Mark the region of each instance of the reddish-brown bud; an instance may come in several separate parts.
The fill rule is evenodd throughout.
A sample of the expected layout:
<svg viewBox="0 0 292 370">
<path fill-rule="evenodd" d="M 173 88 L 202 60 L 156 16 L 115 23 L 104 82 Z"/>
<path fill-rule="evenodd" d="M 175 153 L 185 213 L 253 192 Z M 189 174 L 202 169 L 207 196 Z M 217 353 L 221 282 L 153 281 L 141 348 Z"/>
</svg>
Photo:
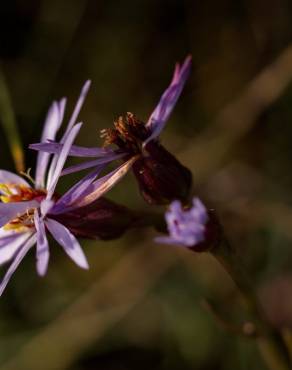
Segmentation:
<svg viewBox="0 0 292 370">
<path fill-rule="evenodd" d="M 146 145 L 145 150 L 146 153 L 139 158 L 133 165 L 133 171 L 138 182 L 142 195 L 147 202 L 151 204 L 168 204 L 174 200 L 180 200 L 184 203 L 188 201 L 192 185 L 192 173 L 184 166 L 169 152 L 161 145 L 158 142 L 152 141 Z"/>
<path fill-rule="evenodd" d="M 105 240 L 114 239 L 119 237 L 132 226 L 136 220 L 136 216 L 127 208 L 105 198 L 100 198 L 88 205 L 71 211 L 66 213 L 55 215 L 50 215 L 50 217 L 55 219 L 65 226 L 77 237 L 83 237 L 91 239 L 100 239 Z"/>
<path fill-rule="evenodd" d="M 148 127 L 141 121 L 136 118 L 133 114 L 128 112 L 125 117 L 119 117 L 114 123 L 114 128 L 101 131 L 105 141 L 105 145 L 116 144 L 121 151 L 125 152 L 125 160 L 134 157 L 138 158 L 133 165 L 133 170 L 143 196 L 146 201 L 151 204 L 167 204 L 176 199 L 186 203 L 189 199 L 192 182 L 192 173 L 184 166 L 156 140 L 151 140 L 145 145 L 151 133 Z"/>
</svg>

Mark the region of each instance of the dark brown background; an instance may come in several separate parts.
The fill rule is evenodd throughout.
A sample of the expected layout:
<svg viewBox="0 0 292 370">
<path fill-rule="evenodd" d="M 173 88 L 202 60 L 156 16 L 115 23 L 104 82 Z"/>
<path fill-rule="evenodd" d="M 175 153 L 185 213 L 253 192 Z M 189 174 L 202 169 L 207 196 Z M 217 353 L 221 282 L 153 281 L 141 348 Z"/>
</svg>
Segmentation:
<svg viewBox="0 0 292 370">
<path fill-rule="evenodd" d="M 229 237 L 248 266 L 257 290 L 274 325 L 289 327 L 292 323 L 291 275 L 292 201 L 292 50 L 292 6 L 290 0 L 241 0 L 199 1 L 159 0 L 89 1 L 44 0 L 40 1 L 2 1 L 0 8 L 0 53 L 2 70 L 26 153 L 26 167 L 34 167 L 34 153 L 26 150 L 29 143 L 38 141 L 46 112 L 53 99 L 68 96 L 70 110 L 86 78 L 92 79 L 92 87 L 81 115 L 84 125 L 77 142 L 90 146 L 100 145 L 99 130 L 110 125 L 116 116 L 129 110 L 145 121 L 170 80 L 175 62 L 180 61 L 189 53 L 193 56 L 193 70 L 183 94 L 162 136 L 163 144 L 193 171 L 195 182 L 194 193 L 202 197 L 209 206 L 217 209 Z M 221 328 L 201 305 L 203 297 L 212 297 L 222 317 L 237 324 L 247 319 L 245 308 L 228 277 L 208 255 L 193 255 L 182 249 L 156 245 L 152 240 L 155 232 L 148 230 L 142 233 L 131 232 L 116 242 L 82 242 L 92 268 L 86 274 L 71 263 L 59 248 L 53 246 L 48 275 L 42 279 L 36 275 L 33 252 L 25 259 L 13 278 L 0 302 L 0 369 L 75 369 L 128 369 L 198 369 L 202 370 L 265 369 L 253 342 L 233 336 Z M 108 196 L 136 209 L 145 208 L 130 174 Z M 0 130 L 1 168 L 13 170 L 13 163 L 4 133 Z M 69 187 L 76 178 L 68 176 L 59 189 Z"/>
</svg>

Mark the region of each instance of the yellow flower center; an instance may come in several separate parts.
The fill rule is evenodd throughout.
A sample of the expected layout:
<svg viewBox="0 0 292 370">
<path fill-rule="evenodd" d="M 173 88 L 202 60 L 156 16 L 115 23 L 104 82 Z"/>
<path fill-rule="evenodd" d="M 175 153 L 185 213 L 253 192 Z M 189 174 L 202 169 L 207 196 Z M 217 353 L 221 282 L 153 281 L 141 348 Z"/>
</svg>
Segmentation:
<svg viewBox="0 0 292 370">
<path fill-rule="evenodd" d="M 0 183 L 0 199 L 3 203 L 18 202 L 36 200 L 42 200 L 46 195 L 46 191 L 42 189 L 34 189 L 25 185 L 19 184 L 8 184 Z M 28 209 L 25 214 L 20 215 L 14 219 L 4 226 L 4 230 L 15 230 L 19 232 L 27 231 L 29 229 L 34 227 L 34 209 Z"/>
</svg>

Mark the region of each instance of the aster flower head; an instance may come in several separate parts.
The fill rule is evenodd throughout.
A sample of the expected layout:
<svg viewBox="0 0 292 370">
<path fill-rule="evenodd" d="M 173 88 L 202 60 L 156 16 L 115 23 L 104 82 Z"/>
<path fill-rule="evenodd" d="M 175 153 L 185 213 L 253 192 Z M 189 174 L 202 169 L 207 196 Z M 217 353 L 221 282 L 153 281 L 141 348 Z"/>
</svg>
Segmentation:
<svg viewBox="0 0 292 370">
<path fill-rule="evenodd" d="M 12 275 L 28 251 L 36 244 L 36 265 L 38 274 L 42 276 L 46 273 L 50 254 L 46 231 L 48 230 L 54 239 L 59 243 L 70 258 L 80 267 L 87 269 L 88 265 L 86 258 L 77 240 L 70 230 L 61 223 L 54 219 L 54 213 L 61 201 L 63 205 L 63 212 L 67 211 L 65 206 L 72 207 L 71 201 L 64 202 L 64 197 L 59 198 L 55 193 L 56 186 L 69 152 L 74 140 L 80 129 L 82 124 L 76 122 L 80 110 L 90 85 L 89 80 L 83 88 L 65 132 L 61 140 L 62 144 L 62 150 L 51 158 L 49 153 L 38 152 L 34 186 L 32 186 L 22 177 L 4 170 L 0 170 L 0 265 L 13 260 L 0 285 L 0 295 L 2 294 Z M 50 139 L 54 140 L 63 119 L 66 102 L 63 98 L 60 102 L 54 102 L 48 112 L 42 135 L 42 141 Z"/>
<path fill-rule="evenodd" d="M 183 207 L 180 201 L 175 201 L 171 203 L 168 210 L 165 214 L 165 218 L 169 235 L 164 237 L 157 237 L 155 240 L 160 243 L 176 245 L 187 247 L 199 252 L 208 250 L 213 241 L 215 235 L 217 238 L 218 225 L 214 223 L 214 216 L 206 208 L 199 198 L 193 198 L 192 206 L 188 208 Z M 217 233 L 214 233 L 215 229 Z"/>
<path fill-rule="evenodd" d="M 136 155 L 137 159 L 133 164 L 133 171 L 139 185 L 141 193 L 146 201 L 151 204 L 166 204 L 175 199 L 179 199 L 183 201 L 188 200 L 190 190 L 192 183 L 192 176 L 189 170 L 184 166 L 169 152 L 159 143 L 159 136 L 166 124 L 182 91 L 190 72 L 191 64 L 191 57 L 187 57 L 182 66 L 177 63 L 170 85 L 162 95 L 158 104 L 150 116 L 146 124 L 138 119 L 134 114 L 128 112 L 125 117 L 119 117 L 114 124 L 114 128 L 102 131 L 102 135 L 105 139 L 105 144 L 115 144 L 123 152 L 127 154 L 127 157 Z"/>
<path fill-rule="evenodd" d="M 185 201 L 188 199 L 192 183 L 192 176 L 189 170 L 184 166 L 170 153 L 159 143 L 159 136 L 166 124 L 184 87 L 190 72 L 191 64 L 191 58 L 189 55 L 181 66 L 177 64 L 170 84 L 161 97 L 159 102 L 150 116 L 146 123 L 140 120 L 133 114 L 129 112 L 124 116 L 120 116 L 114 123 L 114 127 L 109 129 L 102 130 L 101 135 L 104 140 L 104 148 L 88 148 L 73 146 L 68 155 L 83 157 L 96 157 L 96 159 L 67 168 L 62 174 L 66 174 L 88 168 L 93 167 L 118 159 L 122 159 L 126 165 L 128 169 L 132 167 L 144 199 L 151 204 L 166 204 L 175 199 L 179 199 Z M 33 144 L 29 146 L 32 149 L 45 151 L 49 153 L 59 153 L 62 147 L 62 143 L 48 141 L 45 143 Z M 116 146 L 116 150 L 109 147 L 112 144 Z"/>
</svg>

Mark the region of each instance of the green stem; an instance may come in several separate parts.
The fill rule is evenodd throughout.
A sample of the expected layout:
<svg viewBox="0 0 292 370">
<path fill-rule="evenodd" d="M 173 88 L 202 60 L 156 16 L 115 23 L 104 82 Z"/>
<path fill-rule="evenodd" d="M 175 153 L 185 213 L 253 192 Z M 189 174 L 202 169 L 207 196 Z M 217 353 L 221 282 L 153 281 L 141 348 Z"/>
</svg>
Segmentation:
<svg viewBox="0 0 292 370">
<path fill-rule="evenodd" d="M 25 170 L 24 159 L 24 154 L 23 147 L 20 136 L 13 109 L 10 95 L 4 75 L 0 64 L 0 123 L 1 123 L 6 137 L 8 141 L 11 152 L 15 165 L 17 171 L 20 172 Z"/>
<path fill-rule="evenodd" d="M 266 318 L 264 311 L 260 305 L 254 292 L 253 285 L 237 256 L 225 239 L 222 243 L 211 250 L 211 254 L 216 258 L 229 274 L 234 282 L 237 286 L 245 299 L 250 313 L 255 323 L 258 332 L 257 343 L 262 356 L 270 370 L 289 370 L 291 367 L 289 353 L 281 335 L 281 334 L 271 327 Z"/>
</svg>

